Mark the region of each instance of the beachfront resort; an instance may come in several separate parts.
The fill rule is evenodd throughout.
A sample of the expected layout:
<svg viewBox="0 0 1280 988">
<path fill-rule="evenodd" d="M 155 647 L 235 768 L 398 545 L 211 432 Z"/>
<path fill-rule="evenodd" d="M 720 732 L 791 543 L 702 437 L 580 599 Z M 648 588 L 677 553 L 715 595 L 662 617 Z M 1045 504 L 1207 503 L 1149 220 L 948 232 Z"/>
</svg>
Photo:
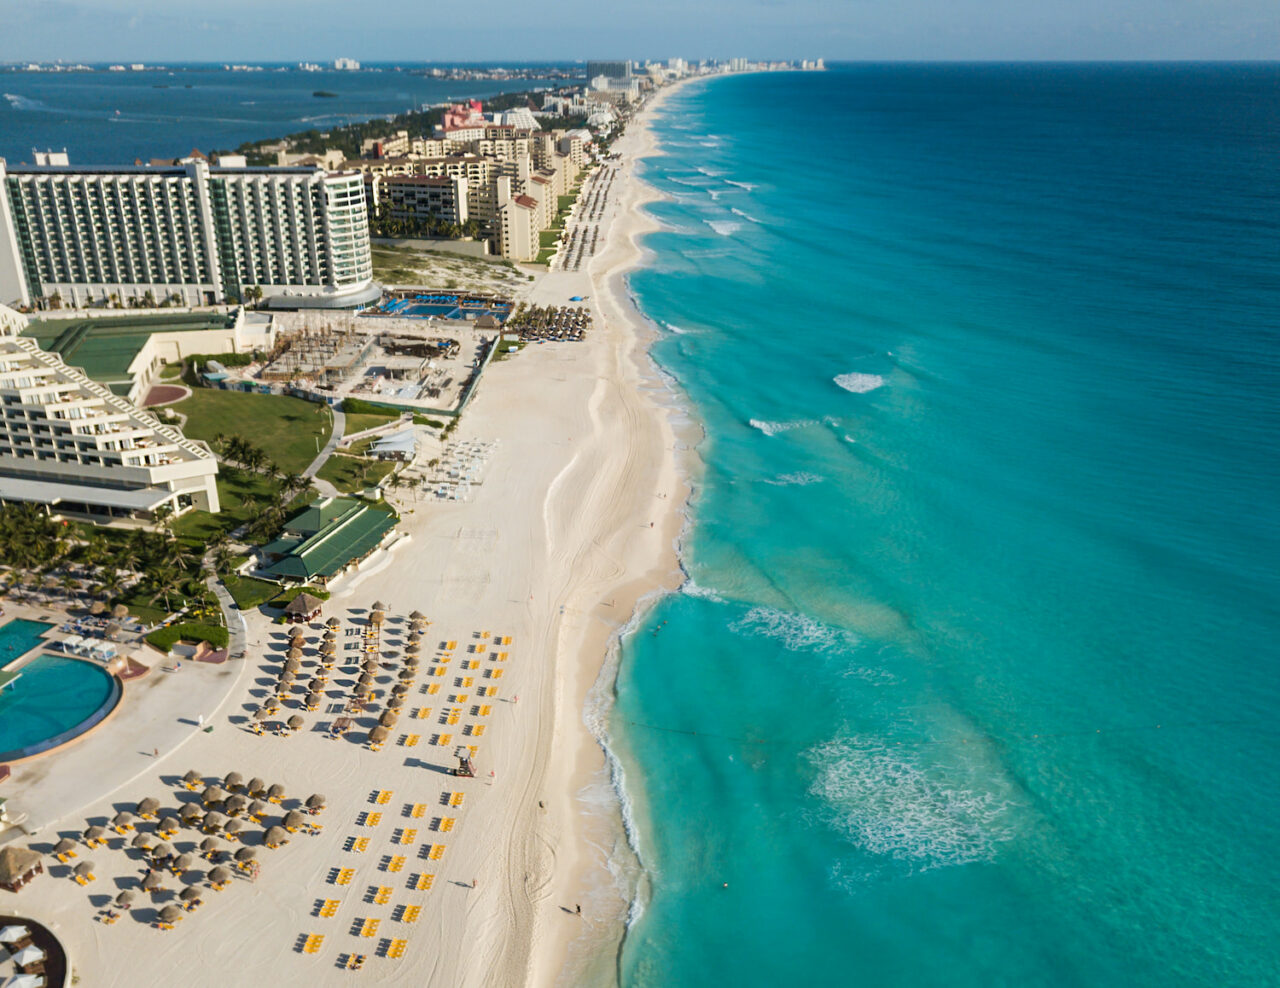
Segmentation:
<svg viewBox="0 0 1280 988">
<path fill-rule="evenodd" d="M 394 129 L 355 158 L 253 162 L 201 154 L 116 168 L 79 168 L 57 155 L 6 168 L 0 213 L 0 507 L 0 932 L 13 985 L 154 983 L 169 975 L 174 949 L 202 971 L 194 985 L 231 970 L 314 985 L 370 976 L 389 984 L 441 984 L 519 983 L 532 963 L 533 923 L 557 922 L 548 902 L 520 914 L 499 941 L 457 950 L 530 868 L 549 868 L 536 849 L 573 818 L 568 784 L 544 785 L 561 706 L 576 710 L 589 680 L 560 662 L 556 623 L 582 606 L 563 568 L 597 509 L 609 519 L 600 537 L 618 538 L 629 500 L 589 491 L 627 461 L 598 459 L 663 441 L 624 439 L 625 415 L 594 416 L 631 392 L 595 393 L 630 344 L 589 345 L 624 330 L 591 266 L 609 259 L 609 226 L 624 213 L 625 165 L 615 144 L 653 85 L 636 80 L 557 90 L 545 111 L 554 122 L 585 109 L 590 126 L 543 130 L 537 113 L 453 105 L 432 133 L 406 138 Z M 376 263 L 370 232 L 412 234 L 416 245 Z M 556 966 L 573 927 L 555 929 L 542 964 Z M 553 494 L 563 482 L 581 492 L 572 509 Z M 264 209 L 290 218 L 284 228 L 261 222 Z M 403 271 L 408 249 L 427 270 Z M 616 266 L 630 242 L 613 240 Z"/>
</svg>

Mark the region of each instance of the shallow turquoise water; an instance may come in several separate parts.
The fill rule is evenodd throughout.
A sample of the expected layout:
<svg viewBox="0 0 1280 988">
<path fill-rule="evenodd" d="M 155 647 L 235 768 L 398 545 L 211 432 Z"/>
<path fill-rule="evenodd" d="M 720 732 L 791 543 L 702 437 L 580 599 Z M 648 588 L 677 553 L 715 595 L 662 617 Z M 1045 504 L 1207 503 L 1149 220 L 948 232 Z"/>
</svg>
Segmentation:
<svg viewBox="0 0 1280 988">
<path fill-rule="evenodd" d="M 104 670 L 85 662 L 74 659 L 45 655 L 28 662 L 19 670 L 20 678 L 10 686 L 0 691 L 0 756 L 13 753 L 57 736 L 78 726 L 100 710 L 113 694 L 113 680 Z M 35 625 L 42 631 L 47 625 L 14 621 L 0 629 L 5 645 L 16 632 L 5 633 L 15 624 Z M 28 644 L 22 651 L 27 651 L 34 645 Z"/>
<path fill-rule="evenodd" d="M 611 731 L 651 889 L 621 955 L 626 986 L 836 984 L 990 986 L 1274 984 L 1280 971 L 1273 822 L 1280 817 L 1276 735 L 1280 452 L 1280 169 L 1280 69 L 1260 66 L 861 66 L 820 74 L 735 77 L 698 85 L 677 97 L 656 129 L 668 156 L 649 160 L 645 175 L 673 198 L 652 208 L 669 229 L 647 238 L 653 262 L 630 281 L 642 309 L 669 332 L 654 350 L 708 431 L 685 559 L 693 581 L 625 642 Z M 818 109 L 821 126 L 776 127 Z"/>
</svg>

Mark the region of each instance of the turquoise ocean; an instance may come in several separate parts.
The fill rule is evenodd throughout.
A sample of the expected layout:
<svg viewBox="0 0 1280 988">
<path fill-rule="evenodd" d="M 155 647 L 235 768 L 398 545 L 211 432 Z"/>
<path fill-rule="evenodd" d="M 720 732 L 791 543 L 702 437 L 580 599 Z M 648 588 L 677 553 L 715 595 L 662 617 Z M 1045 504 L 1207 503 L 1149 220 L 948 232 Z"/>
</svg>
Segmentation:
<svg viewBox="0 0 1280 988">
<path fill-rule="evenodd" d="M 899 66 L 730 77 L 695 83 L 671 97 L 654 124 L 664 156 L 647 159 L 642 175 L 669 198 L 649 208 L 664 227 L 643 241 L 652 256 L 630 279 L 631 293 L 662 334 L 652 351 L 704 431 L 683 550 L 689 584 L 659 602 L 624 642 L 609 729 L 633 842 L 645 872 L 618 965 L 627 988 L 722 985 L 1067 986 L 1273 985 L 1279 982 L 1280 668 L 1280 68 L 1274 65 Z"/>
</svg>

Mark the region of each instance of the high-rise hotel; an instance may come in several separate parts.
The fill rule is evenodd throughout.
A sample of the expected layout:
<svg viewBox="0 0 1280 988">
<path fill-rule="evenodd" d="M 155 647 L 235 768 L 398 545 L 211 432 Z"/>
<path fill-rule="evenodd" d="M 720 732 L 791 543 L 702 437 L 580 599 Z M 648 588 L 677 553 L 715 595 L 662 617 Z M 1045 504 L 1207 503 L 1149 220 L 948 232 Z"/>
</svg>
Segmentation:
<svg viewBox="0 0 1280 988">
<path fill-rule="evenodd" d="M 381 290 L 373 280 L 363 176 L 359 173 L 329 173 L 314 167 L 218 167 L 200 158 L 185 159 L 172 166 L 86 167 L 43 163 L 10 167 L 0 158 L 0 301 L 27 306 L 56 297 L 64 307 L 99 303 L 127 305 L 129 299 L 196 305 L 248 300 L 260 292 L 269 305 L 282 308 L 353 307 L 376 300 Z"/>
</svg>

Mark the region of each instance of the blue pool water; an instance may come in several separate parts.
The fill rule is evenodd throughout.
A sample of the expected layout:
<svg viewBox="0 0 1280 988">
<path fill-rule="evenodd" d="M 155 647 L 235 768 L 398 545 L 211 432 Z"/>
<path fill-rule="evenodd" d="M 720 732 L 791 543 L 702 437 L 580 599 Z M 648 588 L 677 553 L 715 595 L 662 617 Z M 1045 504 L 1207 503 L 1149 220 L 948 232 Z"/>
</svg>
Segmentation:
<svg viewBox="0 0 1280 988">
<path fill-rule="evenodd" d="M 54 626 L 48 623 L 22 619 L 14 619 L 0 626 L 0 669 L 17 658 L 39 646 L 41 642 L 41 636 Z"/>
<path fill-rule="evenodd" d="M 900 66 L 720 78 L 677 93 L 655 128 L 663 150 L 643 171 L 670 198 L 651 209 L 666 229 L 645 238 L 652 262 L 629 280 L 642 309 L 666 331 L 653 350 L 706 430 L 685 558 L 693 583 L 665 600 L 625 643 L 610 727 L 648 883 L 619 961 L 625 987 L 786 986 L 1144 988 L 1280 982 L 1279 868 L 1274 835 L 1280 815 L 1280 661 L 1280 181 L 1280 65 Z"/>
<path fill-rule="evenodd" d="M 119 696 L 119 683 L 102 669 L 81 660 L 52 656 L 40 656 L 20 668 L 20 679 L 0 691 L 0 761 L 22 757 L 54 740 L 65 740 L 86 728 L 112 706 Z M 4 633 L 11 625 L 0 628 L 0 640 L 7 640 Z"/>
</svg>

